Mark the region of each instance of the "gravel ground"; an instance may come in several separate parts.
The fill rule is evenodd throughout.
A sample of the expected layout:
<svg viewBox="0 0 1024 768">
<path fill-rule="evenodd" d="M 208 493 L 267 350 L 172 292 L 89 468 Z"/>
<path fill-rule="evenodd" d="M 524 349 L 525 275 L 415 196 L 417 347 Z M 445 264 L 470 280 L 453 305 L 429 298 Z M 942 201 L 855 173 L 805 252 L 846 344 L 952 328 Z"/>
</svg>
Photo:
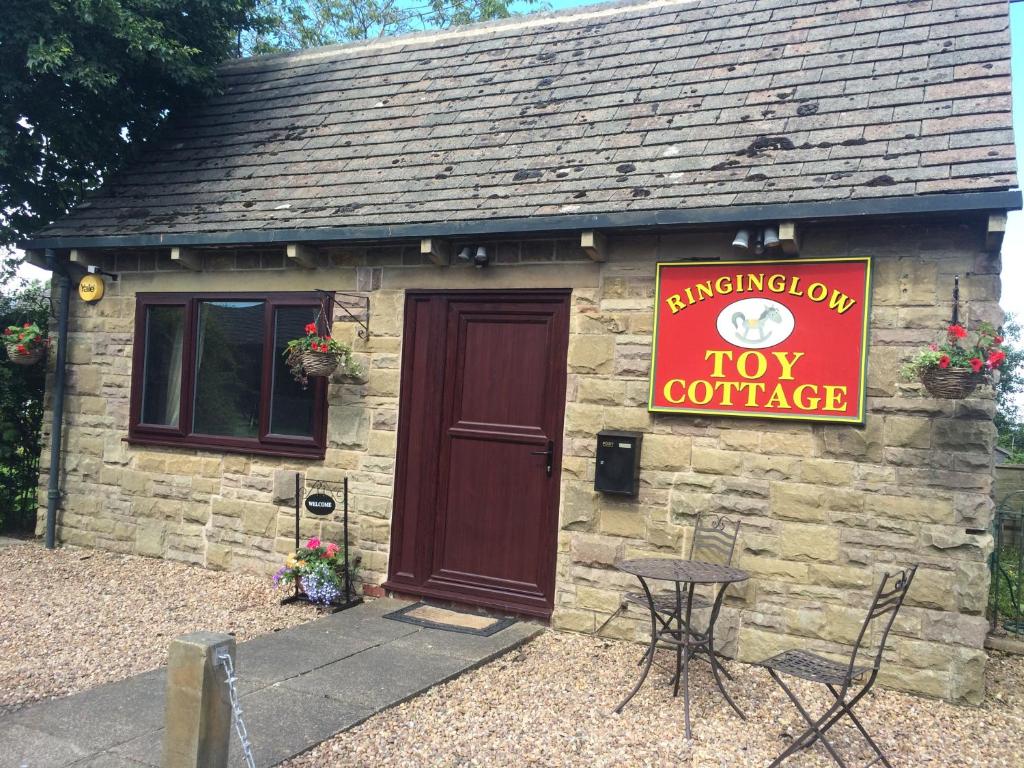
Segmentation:
<svg viewBox="0 0 1024 768">
<path fill-rule="evenodd" d="M 233 633 L 240 641 L 316 618 L 316 612 L 308 606 L 279 606 L 280 596 L 266 579 L 257 576 L 209 571 L 198 567 L 167 561 L 71 547 L 49 551 L 37 542 L 22 542 L 0 547 L 0 715 L 37 700 L 65 695 L 146 671 L 164 664 L 170 638 L 200 629 Z"/>
<path fill-rule="evenodd" d="M 292 768 L 331 766 L 486 766 L 490 768 L 504 766 L 674 766 L 699 768 L 767 765 L 802 729 L 798 714 L 763 670 L 729 662 L 736 681 L 730 687 L 749 719 L 741 722 L 712 690 L 709 667 L 700 661 L 691 676 L 694 739 L 689 745 L 682 735 L 682 702 L 671 698 L 667 674 L 656 670 L 621 716 L 610 712 L 635 680 L 640 649 L 634 645 L 548 631 L 522 649 L 386 712 L 282 765 Z M 994 654 L 989 666 L 989 696 L 983 708 L 967 708 L 878 688 L 861 701 L 856 712 L 895 766 L 1009 766 L 1020 767 L 1024 750 L 1024 658 Z M 873 755 L 852 726 L 836 726 L 831 741 L 853 766 L 864 765 Z M 818 745 L 785 763 L 797 767 L 834 765 L 822 747 Z M 817 708 L 824 708 L 829 694 L 812 693 L 812 685 L 795 686 Z"/>
</svg>

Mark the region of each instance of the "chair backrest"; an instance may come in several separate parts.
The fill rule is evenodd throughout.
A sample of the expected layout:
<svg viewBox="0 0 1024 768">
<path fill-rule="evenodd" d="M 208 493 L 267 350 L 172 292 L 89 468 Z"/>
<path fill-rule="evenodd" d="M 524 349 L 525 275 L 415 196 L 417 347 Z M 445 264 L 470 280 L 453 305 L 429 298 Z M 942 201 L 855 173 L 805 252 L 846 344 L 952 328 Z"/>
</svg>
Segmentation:
<svg viewBox="0 0 1024 768">
<path fill-rule="evenodd" d="M 688 559 L 720 565 L 731 565 L 740 524 L 738 520 L 734 522 L 723 516 L 713 515 L 704 513 L 698 516 L 695 526 Z"/>
<path fill-rule="evenodd" d="M 849 669 L 851 678 L 863 642 L 874 624 L 880 622 L 882 629 L 878 643 L 878 648 L 871 665 L 876 672 L 879 668 L 889 633 L 906 596 L 918 566 L 916 565 L 892 574 L 886 572 L 883 576 L 856 641 L 851 657 Z"/>
</svg>

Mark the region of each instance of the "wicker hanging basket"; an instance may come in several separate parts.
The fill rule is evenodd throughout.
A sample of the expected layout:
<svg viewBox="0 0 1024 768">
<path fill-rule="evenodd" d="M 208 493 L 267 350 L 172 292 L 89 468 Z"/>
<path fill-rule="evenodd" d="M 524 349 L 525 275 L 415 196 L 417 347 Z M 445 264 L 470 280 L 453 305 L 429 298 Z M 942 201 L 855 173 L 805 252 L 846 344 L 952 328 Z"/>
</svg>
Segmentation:
<svg viewBox="0 0 1024 768">
<path fill-rule="evenodd" d="M 304 350 L 299 355 L 299 361 L 306 375 L 312 377 L 328 377 L 338 368 L 341 358 L 341 354 L 332 352 L 321 352 L 309 350 Z"/>
<path fill-rule="evenodd" d="M 38 363 L 43 357 L 45 353 L 45 347 L 41 346 L 36 347 L 23 354 L 18 351 L 17 344 L 5 344 L 8 357 L 12 363 L 26 366 Z"/>
<path fill-rule="evenodd" d="M 929 368 L 921 373 L 920 379 L 927 391 L 935 398 L 948 399 L 961 399 L 967 397 L 980 385 L 984 384 L 987 380 L 986 374 L 963 368 Z"/>
</svg>

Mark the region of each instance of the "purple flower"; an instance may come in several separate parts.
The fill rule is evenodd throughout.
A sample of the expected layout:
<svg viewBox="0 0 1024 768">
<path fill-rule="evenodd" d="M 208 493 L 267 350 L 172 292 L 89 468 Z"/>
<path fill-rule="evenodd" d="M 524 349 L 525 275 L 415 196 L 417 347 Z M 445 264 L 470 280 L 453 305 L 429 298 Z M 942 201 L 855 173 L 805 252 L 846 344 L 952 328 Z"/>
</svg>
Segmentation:
<svg viewBox="0 0 1024 768">
<path fill-rule="evenodd" d="M 285 573 L 288 569 L 287 566 L 283 566 L 273 575 L 273 583 L 274 587 L 278 587 L 281 580 Z"/>
</svg>

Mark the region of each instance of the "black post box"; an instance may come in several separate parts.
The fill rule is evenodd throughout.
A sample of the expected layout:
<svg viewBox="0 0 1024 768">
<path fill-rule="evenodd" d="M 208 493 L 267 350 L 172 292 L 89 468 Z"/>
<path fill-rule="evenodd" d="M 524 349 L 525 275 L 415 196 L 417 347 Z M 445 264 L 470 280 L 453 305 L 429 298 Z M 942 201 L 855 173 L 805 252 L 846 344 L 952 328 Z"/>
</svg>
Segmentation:
<svg viewBox="0 0 1024 768">
<path fill-rule="evenodd" d="M 638 495 L 642 433 L 610 430 L 598 432 L 598 440 L 596 453 L 595 490 L 606 493 L 619 494 L 634 496 Z"/>
</svg>

